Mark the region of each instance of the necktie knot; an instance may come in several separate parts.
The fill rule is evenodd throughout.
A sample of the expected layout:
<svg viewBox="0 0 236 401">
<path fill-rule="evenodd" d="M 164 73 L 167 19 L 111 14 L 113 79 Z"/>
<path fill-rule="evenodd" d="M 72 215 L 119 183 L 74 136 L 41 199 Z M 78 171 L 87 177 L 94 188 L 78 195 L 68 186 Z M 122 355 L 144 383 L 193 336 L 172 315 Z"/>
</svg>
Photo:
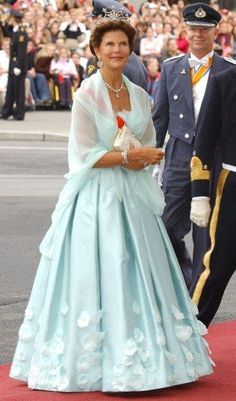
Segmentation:
<svg viewBox="0 0 236 401">
<path fill-rule="evenodd" d="M 203 66 L 208 67 L 209 65 L 209 58 L 207 57 L 203 57 L 205 58 L 199 59 L 200 60 L 191 57 L 188 59 L 190 67 L 193 68 L 197 66 Z"/>
<path fill-rule="evenodd" d="M 209 58 L 209 60 L 207 56 L 199 60 L 195 58 L 189 58 L 189 63 L 191 67 L 191 77 L 192 85 L 194 85 L 199 82 L 204 75 L 208 72 L 212 64 L 212 57 Z"/>
</svg>

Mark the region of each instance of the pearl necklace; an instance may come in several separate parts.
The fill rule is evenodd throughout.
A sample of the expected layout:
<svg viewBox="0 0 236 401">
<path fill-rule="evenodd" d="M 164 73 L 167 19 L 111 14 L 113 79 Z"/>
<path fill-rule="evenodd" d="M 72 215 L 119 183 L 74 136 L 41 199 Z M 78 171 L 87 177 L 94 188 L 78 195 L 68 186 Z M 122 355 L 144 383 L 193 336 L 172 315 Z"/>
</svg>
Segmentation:
<svg viewBox="0 0 236 401">
<path fill-rule="evenodd" d="M 120 87 L 121 88 L 116 89 L 114 88 L 104 80 L 104 83 L 108 89 L 109 88 L 113 93 L 114 91 L 116 98 L 119 98 L 120 94 L 120 92 L 122 89 L 124 85 L 123 84 L 123 80 Z"/>
</svg>

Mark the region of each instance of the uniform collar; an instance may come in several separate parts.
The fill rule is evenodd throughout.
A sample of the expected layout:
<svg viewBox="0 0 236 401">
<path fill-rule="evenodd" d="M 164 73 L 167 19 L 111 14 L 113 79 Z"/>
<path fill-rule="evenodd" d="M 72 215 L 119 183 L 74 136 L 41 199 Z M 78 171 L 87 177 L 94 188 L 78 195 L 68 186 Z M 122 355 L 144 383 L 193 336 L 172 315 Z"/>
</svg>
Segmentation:
<svg viewBox="0 0 236 401">
<path fill-rule="evenodd" d="M 213 52 L 214 54 L 213 50 L 207 54 L 202 58 L 201 59 L 197 58 L 194 54 L 190 52 L 190 58 L 195 60 L 198 61 L 200 62 L 198 63 L 200 63 L 205 60 L 211 58 L 209 57 L 213 57 Z"/>
</svg>

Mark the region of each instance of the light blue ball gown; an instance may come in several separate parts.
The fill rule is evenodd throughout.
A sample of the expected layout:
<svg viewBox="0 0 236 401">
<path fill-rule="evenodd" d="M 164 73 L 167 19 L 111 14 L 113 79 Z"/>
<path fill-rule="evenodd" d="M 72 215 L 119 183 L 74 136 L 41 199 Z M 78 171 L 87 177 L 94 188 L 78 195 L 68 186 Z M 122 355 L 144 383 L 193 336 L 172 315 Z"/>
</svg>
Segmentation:
<svg viewBox="0 0 236 401">
<path fill-rule="evenodd" d="M 201 376 L 212 373 L 212 362 L 208 354 L 207 344 L 202 335 L 206 334 L 206 329 L 195 317 L 197 311 L 189 296 L 175 255 L 160 217 L 164 206 L 163 194 L 152 177 L 149 168 L 139 171 L 131 171 L 122 167 L 93 169 L 94 163 L 110 150 L 117 130 L 116 123 L 107 91 L 100 73 L 100 71 L 82 83 L 74 101 L 69 146 L 69 174 L 52 217 L 52 224 L 40 246 L 42 255 L 23 323 L 20 328 L 18 342 L 10 373 L 11 377 L 28 382 L 30 389 L 69 392 L 101 391 L 108 392 L 122 392 L 151 390 L 195 381 Z M 130 95 L 131 111 L 125 115 L 127 125 L 141 141 L 144 146 L 155 146 L 155 134 L 151 118 L 148 96 L 143 90 L 123 77 Z"/>
</svg>

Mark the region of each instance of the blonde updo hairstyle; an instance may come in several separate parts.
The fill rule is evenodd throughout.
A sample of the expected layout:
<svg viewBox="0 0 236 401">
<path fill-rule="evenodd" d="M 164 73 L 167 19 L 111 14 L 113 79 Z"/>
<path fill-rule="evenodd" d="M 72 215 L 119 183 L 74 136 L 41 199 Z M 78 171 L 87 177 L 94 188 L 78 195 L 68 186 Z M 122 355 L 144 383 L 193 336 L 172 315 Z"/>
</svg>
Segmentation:
<svg viewBox="0 0 236 401">
<path fill-rule="evenodd" d="M 103 37 L 107 32 L 116 31 L 121 31 L 127 35 L 130 50 L 130 54 L 132 52 L 134 45 L 134 39 L 136 32 L 135 28 L 128 23 L 128 22 L 120 20 L 108 20 L 104 22 L 98 22 L 95 26 L 92 32 L 89 43 L 91 52 L 95 57 L 97 61 L 97 57 L 94 49 L 98 49 L 100 47 Z"/>
</svg>

